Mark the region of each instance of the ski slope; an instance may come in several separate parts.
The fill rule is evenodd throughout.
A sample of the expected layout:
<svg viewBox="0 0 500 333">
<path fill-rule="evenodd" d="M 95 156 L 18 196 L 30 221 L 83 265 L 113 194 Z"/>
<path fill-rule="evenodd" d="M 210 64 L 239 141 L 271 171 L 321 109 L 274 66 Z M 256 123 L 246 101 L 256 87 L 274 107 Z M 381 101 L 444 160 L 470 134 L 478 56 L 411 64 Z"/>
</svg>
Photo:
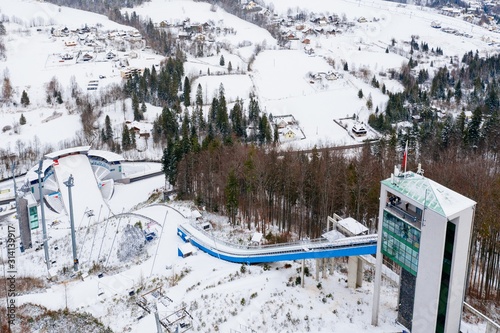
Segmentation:
<svg viewBox="0 0 500 333">
<path fill-rule="evenodd" d="M 74 185 L 72 188 L 72 196 L 74 221 L 80 221 L 84 216 L 85 212 L 93 211 L 93 219 L 97 221 L 105 219 L 111 214 L 107 204 L 103 199 L 102 195 L 99 189 L 90 163 L 87 156 L 82 154 L 74 154 L 59 159 L 57 163 L 54 163 L 55 176 L 60 189 L 66 210 L 69 216 L 69 201 L 68 188 L 64 183 L 72 174 L 74 179 Z"/>
</svg>

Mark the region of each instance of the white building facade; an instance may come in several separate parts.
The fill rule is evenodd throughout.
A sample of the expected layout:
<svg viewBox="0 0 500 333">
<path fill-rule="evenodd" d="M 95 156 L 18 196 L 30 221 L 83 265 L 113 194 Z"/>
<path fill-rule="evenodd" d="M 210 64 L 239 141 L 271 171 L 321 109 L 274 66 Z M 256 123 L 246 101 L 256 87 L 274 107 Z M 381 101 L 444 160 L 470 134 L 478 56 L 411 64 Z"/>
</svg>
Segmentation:
<svg viewBox="0 0 500 333">
<path fill-rule="evenodd" d="M 401 267 L 398 309 L 398 322 L 414 333 L 459 333 L 469 262 L 469 252 L 476 202 L 414 172 L 401 173 L 396 170 L 399 176 L 394 176 L 381 182 L 378 235 L 377 262 L 372 323 L 376 326 L 378 319 L 378 307 L 383 256 Z"/>
</svg>

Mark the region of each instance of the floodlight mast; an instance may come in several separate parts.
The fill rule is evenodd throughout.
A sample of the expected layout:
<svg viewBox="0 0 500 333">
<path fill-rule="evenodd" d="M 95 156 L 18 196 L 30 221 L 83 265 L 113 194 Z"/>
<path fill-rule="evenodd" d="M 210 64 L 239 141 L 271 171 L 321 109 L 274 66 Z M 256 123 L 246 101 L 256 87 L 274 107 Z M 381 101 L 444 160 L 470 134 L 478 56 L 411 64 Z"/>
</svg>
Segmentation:
<svg viewBox="0 0 500 333">
<path fill-rule="evenodd" d="M 74 179 L 71 173 L 68 179 L 68 180 L 63 182 L 68 188 L 69 203 L 70 217 L 70 224 L 71 228 L 72 244 L 73 257 L 74 267 L 74 271 L 78 271 L 78 264 L 79 262 L 77 257 L 76 244 L 75 232 L 74 223 L 73 207 L 72 200 L 72 193 L 71 189 L 74 185 Z"/>
<path fill-rule="evenodd" d="M 48 242 L 46 225 L 44 209 L 43 195 L 42 190 L 41 177 L 43 161 L 46 158 L 39 159 L 39 163 L 38 170 L 35 171 L 38 175 L 38 182 L 39 196 L 41 212 L 42 226 L 43 236 L 43 240 L 45 259 L 48 272 L 50 269 L 50 264 L 48 248 Z"/>
</svg>

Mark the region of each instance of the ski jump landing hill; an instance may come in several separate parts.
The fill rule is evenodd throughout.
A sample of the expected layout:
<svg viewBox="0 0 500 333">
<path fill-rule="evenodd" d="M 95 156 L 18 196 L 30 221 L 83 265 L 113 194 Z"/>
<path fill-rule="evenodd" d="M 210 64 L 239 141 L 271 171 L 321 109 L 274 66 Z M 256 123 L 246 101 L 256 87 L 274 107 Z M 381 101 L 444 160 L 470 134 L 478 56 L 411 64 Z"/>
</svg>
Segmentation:
<svg viewBox="0 0 500 333">
<path fill-rule="evenodd" d="M 220 259 L 236 263 L 250 264 L 293 260 L 329 258 L 349 256 L 358 256 L 376 253 L 377 239 L 377 234 L 346 237 L 335 239 L 328 239 L 324 237 L 319 239 L 274 245 L 248 246 L 241 246 L 216 239 L 202 230 L 198 226 L 187 223 L 179 225 L 177 233 L 185 242 L 189 242 L 194 246 L 211 255 Z M 179 252 L 183 251 L 179 248 Z"/>
</svg>

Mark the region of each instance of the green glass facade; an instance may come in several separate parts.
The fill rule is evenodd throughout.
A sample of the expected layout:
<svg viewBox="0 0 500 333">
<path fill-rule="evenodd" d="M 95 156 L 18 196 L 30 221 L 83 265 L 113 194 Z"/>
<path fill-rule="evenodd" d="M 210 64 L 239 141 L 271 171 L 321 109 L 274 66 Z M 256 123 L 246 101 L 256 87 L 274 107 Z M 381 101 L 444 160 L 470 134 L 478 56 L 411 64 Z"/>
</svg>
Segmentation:
<svg viewBox="0 0 500 333">
<path fill-rule="evenodd" d="M 382 249 L 382 253 L 412 274 L 412 275 L 416 276 L 418 267 L 418 259 L 421 231 L 402 219 L 392 214 L 388 211 L 384 209 L 383 220 Z"/>
<path fill-rule="evenodd" d="M 29 207 L 29 218 L 30 226 L 31 230 L 36 229 L 39 227 L 39 221 L 38 217 L 37 206 L 31 206 L 33 207 Z"/>
</svg>

